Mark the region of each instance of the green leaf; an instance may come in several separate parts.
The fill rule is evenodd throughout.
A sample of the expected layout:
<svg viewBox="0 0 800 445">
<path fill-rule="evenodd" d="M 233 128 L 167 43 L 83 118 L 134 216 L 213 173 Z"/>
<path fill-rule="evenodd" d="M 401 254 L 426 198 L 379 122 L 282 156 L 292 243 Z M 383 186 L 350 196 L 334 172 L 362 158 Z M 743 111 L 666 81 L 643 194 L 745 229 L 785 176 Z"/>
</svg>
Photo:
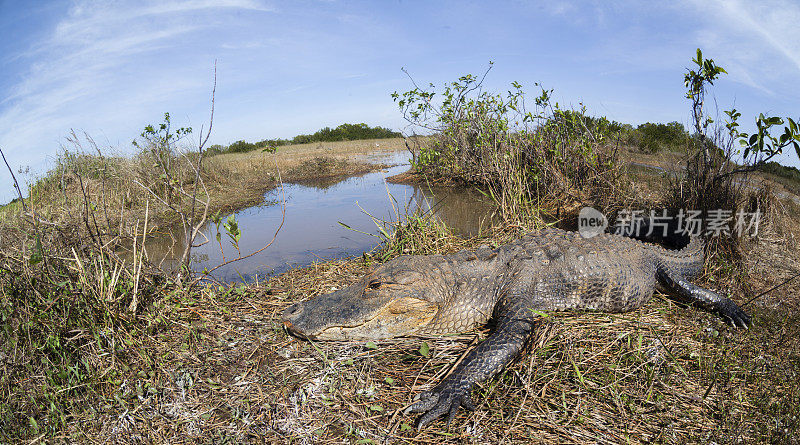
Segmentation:
<svg viewBox="0 0 800 445">
<path fill-rule="evenodd" d="M 374 405 L 370 407 L 370 409 L 371 411 L 382 412 L 384 411 L 384 408 L 380 405 Z"/>
<path fill-rule="evenodd" d="M 384 380 L 387 384 L 392 385 L 394 384 L 394 379 L 391 377 L 386 377 Z"/>
<path fill-rule="evenodd" d="M 421 346 L 419 349 L 419 353 L 424 357 L 429 357 L 430 353 L 430 348 L 427 342 L 422 342 Z"/>
<path fill-rule="evenodd" d="M 576 363 L 573 362 L 572 364 L 575 372 L 581 384 L 585 386 L 585 382 L 583 376 L 578 367 Z"/>
<path fill-rule="evenodd" d="M 377 349 L 377 348 L 376 344 L 372 341 L 370 341 L 366 343 L 365 347 L 368 349 Z"/>
<path fill-rule="evenodd" d="M 400 430 L 401 431 L 407 431 L 412 429 L 412 427 L 407 423 L 401 423 Z"/>
<path fill-rule="evenodd" d="M 29 425 L 30 423 L 32 430 L 33 428 L 34 433 L 38 433 L 39 431 L 39 427 L 37 422 L 35 418 L 31 416 L 30 416 L 28 420 L 29 420 Z"/>
<path fill-rule="evenodd" d="M 789 128 L 793 134 L 797 132 L 797 126 L 796 122 L 792 119 L 791 118 L 787 118 L 787 120 L 789 123 Z"/>
</svg>

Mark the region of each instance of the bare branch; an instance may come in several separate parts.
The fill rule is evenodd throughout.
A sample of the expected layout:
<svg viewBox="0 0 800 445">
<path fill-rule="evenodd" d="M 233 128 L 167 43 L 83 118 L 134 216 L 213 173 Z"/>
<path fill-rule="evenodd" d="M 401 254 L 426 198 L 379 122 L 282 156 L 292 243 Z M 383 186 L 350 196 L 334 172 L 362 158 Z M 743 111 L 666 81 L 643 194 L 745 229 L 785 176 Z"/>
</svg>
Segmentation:
<svg viewBox="0 0 800 445">
<path fill-rule="evenodd" d="M 0 153 L 7 167 L 12 179 L 20 201 L 24 212 L 28 211 L 17 180 L 2 150 L 0 147 Z"/>
<path fill-rule="evenodd" d="M 202 226 L 205 222 L 207 217 L 209 204 L 207 191 L 201 177 L 202 165 L 204 154 L 204 147 L 210 137 L 213 126 L 214 111 L 215 105 L 215 95 L 217 80 L 217 69 L 215 60 L 214 69 L 214 81 L 212 90 L 210 119 L 209 124 L 205 137 L 202 134 L 202 129 L 200 135 L 201 139 L 198 148 L 198 161 L 195 167 L 195 178 L 191 200 L 191 210 L 189 214 L 188 223 L 189 228 L 186 232 L 186 242 L 184 251 L 181 260 L 181 266 L 188 271 L 190 266 L 191 250 L 195 239 Z M 202 185 L 203 189 L 207 196 L 207 200 L 203 202 L 203 213 L 199 222 L 194 221 L 196 212 L 198 185 Z"/>
<path fill-rule="evenodd" d="M 280 172 L 278 169 L 278 180 L 280 184 L 281 192 L 281 204 L 282 216 L 281 221 L 272 238 L 265 246 L 247 255 L 243 256 L 239 255 L 237 258 L 231 259 L 220 264 L 207 271 L 207 275 L 209 275 L 220 268 L 229 264 L 245 259 L 249 258 L 269 248 L 275 241 L 285 222 L 286 207 L 285 194 L 285 190 L 281 179 Z M 203 278 L 199 278 L 195 281 L 198 281 Z M 276 170 L 277 168 L 277 161 L 276 163 Z"/>
<path fill-rule="evenodd" d="M 23 198 L 18 181 L 5 156 L 1 148 L 0 149 L 0 156 L 2 156 L 3 160 L 7 167 L 15 186 L 23 210 L 27 215 L 28 209 Z M 38 246 L 42 255 L 42 259 L 46 268 L 49 270 L 49 265 L 47 259 L 47 255 L 44 254 L 44 248 L 42 244 L 42 240 L 37 221 L 38 218 L 35 212 L 31 212 L 32 216 L 32 222 L 38 242 Z"/>
</svg>

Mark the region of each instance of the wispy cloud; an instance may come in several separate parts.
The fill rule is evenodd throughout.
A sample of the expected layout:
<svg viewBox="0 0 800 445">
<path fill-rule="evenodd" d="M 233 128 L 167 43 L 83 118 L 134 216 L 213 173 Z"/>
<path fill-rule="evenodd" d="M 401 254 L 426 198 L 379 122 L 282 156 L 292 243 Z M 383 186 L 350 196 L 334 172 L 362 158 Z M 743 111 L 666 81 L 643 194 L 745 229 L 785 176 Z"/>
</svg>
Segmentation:
<svg viewBox="0 0 800 445">
<path fill-rule="evenodd" d="M 687 4 L 704 23 L 703 28 L 695 34 L 699 42 L 709 53 L 722 54 L 728 64 L 736 68 L 729 71 L 732 79 L 772 94 L 774 90 L 765 85 L 775 82 L 793 82 L 800 73 L 800 29 L 796 25 L 800 20 L 800 4 L 786 0 L 772 0 L 756 2 L 749 2 L 738 0 L 688 0 Z"/>
<path fill-rule="evenodd" d="M 681 120 L 688 114 L 682 92 L 682 74 L 697 46 L 730 72 L 715 88 L 724 104 L 734 100 L 743 113 L 773 110 L 782 115 L 798 110 L 800 67 L 800 6 L 789 0 L 749 2 L 742 0 L 680 0 L 676 2 L 640 2 L 632 0 L 535 2 L 466 2 L 455 8 L 435 2 L 282 2 L 278 11 L 268 0 L 209 0 L 121 1 L 73 0 L 67 6 L 56 0 L 40 9 L 0 2 L 0 25 L 17 25 L 14 35 L 26 37 L 18 41 L 0 40 L 0 145 L 15 168 L 20 165 L 43 166 L 43 160 L 54 155 L 70 128 L 108 136 L 112 144 L 124 145 L 146 125 L 168 111 L 183 124 L 199 127 L 207 118 L 213 61 L 218 60 L 217 116 L 211 141 L 222 143 L 244 138 L 285 137 L 348 121 L 364 121 L 384 125 L 403 122 L 387 92 L 408 88 L 408 80 L 398 74 L 401 66 L 411 67 L 416 78 L 440 84 L 466 72 L 479 71 L 487 59 L 498 62 L 488 81 L 504 88 L 509 80 L 541 81 L 556 89 L 569 104 L 581 100 L 616 119 L 634 123 L 656 120 Z M 0 169 L 0 202 L 8 197 L 9 176 Z"/>
<path fill-rule="evenodd" d="M 204 98 L 210 83 L 210 56 L 192 58 L 183 52 L 199 50 L 186 45 L 196 36 L 219 24 L 216 12 L 271 11 L 270 7 L 256 0 L 188 1 L 110 3 L 94 1 L 76 1 L 46 38 L 2 61 L 7 67 L 16 62 L 20 80 L 5 91 L 0 102 L 0 128 L 8 129 L 0 135 L 0 144 L 13 166 L 26 165 L 42 168 L 45 160 L 54 154 L 61 138 L 72 128 L 114 131 L 128 125 L 141 125 L 135 121 L 148 106 L 170 98 L 201 90 Z M 0 172 L 0 179 L 6 184 L 7 175 Z M 21 66 L 24 61 L 31 61 L 27 67 Z"/>
</svg>

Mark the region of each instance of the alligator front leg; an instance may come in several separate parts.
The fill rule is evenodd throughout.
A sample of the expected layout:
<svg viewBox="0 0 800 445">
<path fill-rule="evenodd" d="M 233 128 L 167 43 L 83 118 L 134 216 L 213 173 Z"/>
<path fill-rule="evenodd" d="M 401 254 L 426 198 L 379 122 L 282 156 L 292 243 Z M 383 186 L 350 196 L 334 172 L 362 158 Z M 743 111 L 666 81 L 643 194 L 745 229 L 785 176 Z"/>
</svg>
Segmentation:
<svg viewBox="0 0 800 445">
<path fill-rule="evenodd" d="M 493 377 L 512 361 L 523 347 L 533 330 L 534 320 L 538 315 L 516 303 L 516 310 L 507 310 L 505 314 L 497 314 L 499 319 L 498 325 L 494 332 L 483 342 L 471 351 L 449 376 L 437 385 L 434 389 L 421 393 L 417 402 L 408 408 L 405 412 L 424 412 L 418 423 L 419 429 L 447 412 L 449 425 L 460 406 L 473 411 L 475 407 L 471 400 L 471 392 L 475 384 Z"/>
<path fill-rule="evenodd" d="M 679 275 L 660 267 L 656 270 L 659 287 L 666 291 L 668 295 L 683 303 L 689 304 L 718 315 L 729 324 L 735 327 L 746 328 L 751 324 L 751 317 L 741 309 L 731 300 L 712 291 L 693 284 Z"/>
</svg>

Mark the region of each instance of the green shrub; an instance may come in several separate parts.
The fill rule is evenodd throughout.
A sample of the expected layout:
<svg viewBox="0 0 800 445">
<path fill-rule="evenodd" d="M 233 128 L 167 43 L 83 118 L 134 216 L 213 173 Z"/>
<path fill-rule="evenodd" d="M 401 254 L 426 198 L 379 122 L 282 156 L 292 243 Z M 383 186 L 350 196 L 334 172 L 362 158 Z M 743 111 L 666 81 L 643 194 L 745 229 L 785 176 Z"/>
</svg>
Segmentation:
<svg viewBox="0 0 800 445">
<path fill-rule="evenodd" d="M 326 127 L 310 135 L 299 135 L 292 139 L 292 143 L 297 144 L 317 142 L 328 142 L 354 140 L 373 139 L 380 139 L 402 137 L 400 133 L 381 127 L 371 127 L 364 123 L 354 124 L 349 124 L 345 123 L 333 129 Z"/>
<path fill-rule="evenodd" d="M 521 85 L 515 82 L 506 94 L 494 94 L 481 90 L 477 77 L 468 74 L 445 86 L 441 92 L 416 88 L 403 94 L 393 93 L 393 97 L 411 123 L 434 132 L 426 144 L 415 148 L 412 164 L 416 171 L 424 175 L 475 184 L 487 190 L 497 202 L 504 218 L 510 220 L 540 219 L 540 210 L 557 213 L 560 208 L 572 208 L 576 202 L 608 209 L 625 189 L 614 150 L 609 142 L 623 127 L 621 123 L 586 116 L 585 110 L 564 110 L 550 102 L 551 90 L 544 90 L 536 100 L 535 112 L 527 111 Z M 434 103 L 433 97 L 441 97 L 441 103 Z"/>
<path fill-rule="evenodd" d="M 667 124 L 649 122 L 640 125 L 628 134 L 628 143 L 637 146 L 640 150 L 651 153 L 655 153 L 663 150 L 676 151 L 686 151 L 691 140 L 690 136 L 682 124 L 678 122 L 671 122 Z"/>
</svg>

